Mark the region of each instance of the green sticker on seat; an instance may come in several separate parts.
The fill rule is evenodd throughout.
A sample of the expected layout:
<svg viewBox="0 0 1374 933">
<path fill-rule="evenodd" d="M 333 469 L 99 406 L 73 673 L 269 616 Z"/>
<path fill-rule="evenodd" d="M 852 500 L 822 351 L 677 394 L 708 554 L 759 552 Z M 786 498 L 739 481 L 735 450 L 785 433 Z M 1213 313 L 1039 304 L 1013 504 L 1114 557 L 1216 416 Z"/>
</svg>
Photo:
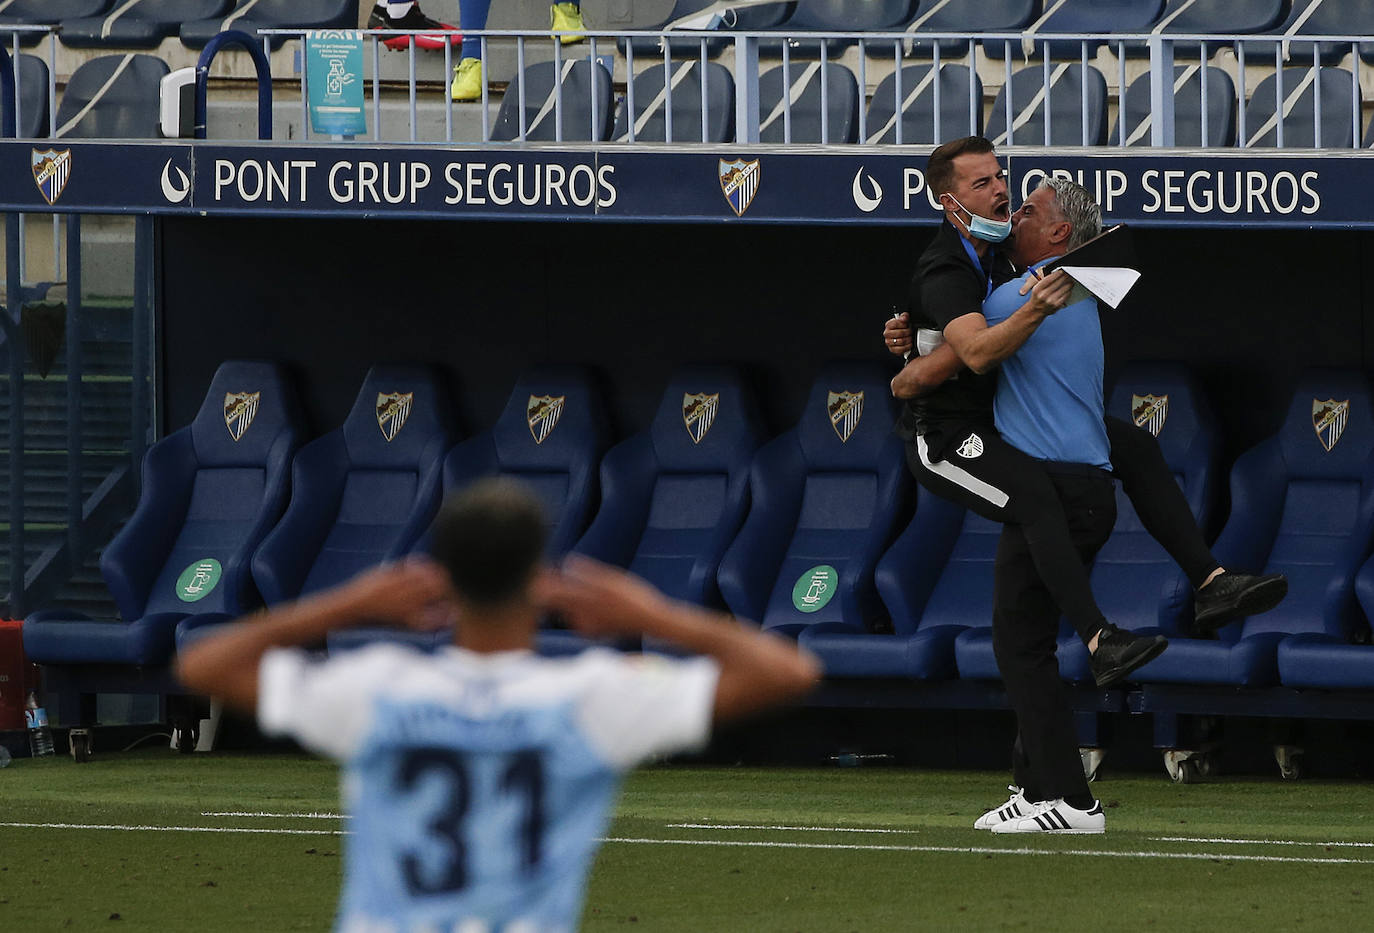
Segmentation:
<svg viewBox="0 0 1374 933">
<path fill-rule="evenodd" d="M 837 588 L 838 574 L 835 568 L 829 565 L 819 565 L 804 572 L 793 587 L 792 598 L 795 608 L 804 613 L 816 612 L 829 603 Z"/>
<path fill-rule="evenodd" d="M 175 586 L 177 597 L 186 602 L 196 602 L 208 595 L 217 586 L 222 574 L 221 564 L 212 558 L 192 562 L 180 575 Z"/>
</svg>

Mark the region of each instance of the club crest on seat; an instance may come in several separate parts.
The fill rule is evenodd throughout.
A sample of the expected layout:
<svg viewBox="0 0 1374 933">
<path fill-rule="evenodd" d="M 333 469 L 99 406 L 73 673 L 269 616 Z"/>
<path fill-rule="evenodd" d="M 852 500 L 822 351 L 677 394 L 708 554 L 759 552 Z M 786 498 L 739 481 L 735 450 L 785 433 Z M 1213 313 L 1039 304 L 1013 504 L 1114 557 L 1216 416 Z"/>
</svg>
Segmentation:
<svg viewBox="0 0 1374 933">
<path fill-rule="evenodd" d="M 827 410 L 832 427 L 842 442 L 846 442 L 851 437 L 863 414 L 864 392 L 841 391 L 841 392 L 830 391 L 828 395 Z"/>
<path fill-rule="evenodd" d="M 1339 440 L 1347 424 L 1349 415 L 1349 400 L 1335 401 L 1334 399 L 1320 400 L 1314 398 L 1312 404 L 1312 414 L 1313 426 L 1319 441 L 1329 453 Z"/>
<path fill-rule="evenodd" d="M 540 396 L 530 395 L 527 407 L 527 423 L 536 444 L 542 444 L 559 422 L 567 396 Z"/>
<path fill-rule="evenodd" d="M 261 392 L 256 392 L 225 393 L 224 404 L 224 422 L 234 442 L 238 442 L 251 425 L 257 413 Z"/>
<path fill-rule="evenodd" d="M 1140 395 L 1132 394 L 1131 413 L 1135 425 L 1147 430 L 1153 435 L 1158 437 L 1167 419 L 1169 400 L 1169 395 L 1161 395 L 1157 396 L 1152 394 Z"/>
<path fill-rule="evenodd" d="M 699 444 L 713 425 L 719 406 L 719 393 L 685 393 L 683 399 L 683 420 L 689 435 L 695 444 Z"/>
<path fill-rule="evenodd" d="M 376 414 L 380 430 L 387 441 L 391 442 L 404 426 L 411 411 L 414 393 L 377 393 Z"/>
</svg>

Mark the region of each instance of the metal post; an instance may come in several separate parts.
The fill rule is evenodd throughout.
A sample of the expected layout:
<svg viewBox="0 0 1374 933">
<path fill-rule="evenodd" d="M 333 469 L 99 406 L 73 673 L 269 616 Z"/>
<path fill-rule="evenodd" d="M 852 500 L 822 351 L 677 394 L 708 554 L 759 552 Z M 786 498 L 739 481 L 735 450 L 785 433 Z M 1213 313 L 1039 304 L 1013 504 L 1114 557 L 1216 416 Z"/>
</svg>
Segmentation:
<svg viewBox="0 0 1374 933">
<path fill-rule="evenodd" d="M 82 463 L 84 443 L 82 417 L 82 371 L 81 322 L 82 285 L 80 259 L 81 214 L 68 214 L 67 219 L 67 274 L 68 292 L 66 316 L 67 418 L 68 471 L 67 476 L 67 547 L 74 560 L 81 551 L 82 523 Z"/>
<path fill-rule="evenodd" d="M 371 37 L 372 63 L 372 77 L 373 121 L 374 125 L 373 136 L 374 141 L 380 141 L 381 108 L 380 93 L 380 66 L 379 37 L 374 33 Z"/>
<path fill-rule="evenodd" d="M 758 36 L 738 35 L 735 39 L 735 72 L 737 77 L 736 98 L 736 142 L 741 143 L 758 143 L 759 136 Z"/>
<path fill-rule="evenodd" d="M 10 420 L 9 441 L 9 557 L 10 616 L 21 619 L 25 613 L 24 598 L 25 557 L 24 552 L 24 425 L 23 344 L 18 327 L 22 281 L 20 275 L 19 215 L 11 212 L 6 218 L 7 231 L 6 246 L 8 297 L 3 326 L 6 338 L 5 347 L 8 355 Z"/>
<path fill-rule="evenodd" d="M 132 319 L 131 388 L 131 428 L 130 447 L 131 469 L 136 492 L 141 491 L 142 463 L 147 444 L 149 425 L 149 384 L 151 372 L 152 271 L 152 216 L 138 216 L 135 220 L 134 265 L 135 277 Z"/>
<path fill-rule="evenodd" d="M 823 144 L 829 142 L 828 98 L 829 93 L 828 80 L 828 55 L 827 40 L 822 37 L 820 51 L 820 66 L 821 140 Z"/>
<path fill-rule="evenodd" d="M 1171 147 L 1175 145 L 1173 84 L 1174 78 L 1174 51 L 1172 41 L 1165 41 L 1162 35 L 1153 33 L 1147 41 L 1150 53 L 1151 135 L 1151 145 L 1158 147 Z"/>
</svg>

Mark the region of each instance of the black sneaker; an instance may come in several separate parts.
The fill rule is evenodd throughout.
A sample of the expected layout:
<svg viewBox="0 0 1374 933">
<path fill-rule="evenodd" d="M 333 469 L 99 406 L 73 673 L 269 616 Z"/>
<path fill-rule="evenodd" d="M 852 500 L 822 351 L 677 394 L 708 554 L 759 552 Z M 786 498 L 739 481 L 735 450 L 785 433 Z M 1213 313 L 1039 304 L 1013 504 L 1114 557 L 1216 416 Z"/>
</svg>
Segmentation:
<svg viewBox="0 0 1374 933">
<path fill-rule="evenodd" d="M 1161 635 L 1140 636 L 1107 623 L 1099 632 L 1097 650 L 1090 655 L 1090 665 L 1096 685 L 1101 688 L 1111 686 L 1125 679 L 1128 674 L 1156 657 L 1167 647 L 1167 639 Z"/>
<path fill-rule="evenodd" d="M 1287 594 L 1288 584 L 1285 574 L 1257 575 L 1225 571 L 1196 593 L 1194 601 L 1194 628 L 1201 633 L 1211 633 L 1237 619 L 1266 612 L 1279 604 Z"/>
<path fill-rule="evenodd" d="M 375 4 L 369 16 L 367 29 L 433 30 L 434 34 L 415 36 L 416 46 L 422 49 L 442 49 L 445 43 L 461 43 L 461 35 L 454 26 L 436 21 L 424 15 L 417 0 L 410 7 L 405 15 L 392 19 L 384 7 Z M 412 37 L 408 35 L 386 37 L 382 42 L 388 49 L 398 50 L 408 48 Z"/>
</svg>

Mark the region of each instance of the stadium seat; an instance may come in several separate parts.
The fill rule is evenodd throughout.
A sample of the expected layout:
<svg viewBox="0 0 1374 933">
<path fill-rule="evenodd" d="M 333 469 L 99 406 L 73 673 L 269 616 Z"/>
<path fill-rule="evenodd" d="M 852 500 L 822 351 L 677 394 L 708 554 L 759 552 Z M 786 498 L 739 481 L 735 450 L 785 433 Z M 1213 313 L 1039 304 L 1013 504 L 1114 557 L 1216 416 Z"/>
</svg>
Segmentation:
<svg viewBox="0 0 1374 933">
<path fill-rule="evenodd" d="M 543 503 L 550 525 L 545 554 L 553 561 L 567 553 L 586 527 L 597 500 L 597 468 L 607 445 L 608 429 L 603 399 L 588 373 L 580 367 L 548 364 L 527 372 L 516 384 L 507 403 L 493 427 L 457 444 L 444 459 L 443 488 L 445 495 L 457 492 L 483 477 L 502 476 L 516 479 L 528 485 Z M 393 628 L 363 627 L 335 633 L 330 642 L 330 650 L 341 650 L 384 638 L 430 649 L 451 640 L 451 631 L 420 633 Z"/>
<path fill-rule="evenodd" d="M 14 0 L 0 6 L 0 26 L 11 25 L 58 25 L 69 19 L 95 16 L 107 10 L 114 0 Z M 21 44 L 27 46 L 35 45 L 46 36 L 40 34 L 21 36 Z"/>
<path fill-rule="evenodd" d="M 840 624 L 816 624 L 803 631 L 799 640 L 819 656 L 828 677 L 901 677 L 922 680 L 948 680 L 958 676 L 954 651 L 954 639 L 968 628 L 989 626 L 991 618 L 993 559 L 1002 527 L 922 488 L 917 488 L 917 509 L 911 522 L 879 560 L 874 574 L 875 584 L 891 622 L 891 632 L 874 632 Z"/>
<path fill-rule="evenodd" d="M 903 66 L 900 70 L 901 88 L 897 86 L 898 72 L 893 73 L 882 79 L 873 93 L 866 118 L 865 143 L 897 143 L 896 100 L 901 99 L 901 143 L 931 145 L 961 135 L 976 135 L 982 132 L 982 83 L 965 65 L 941 65 L 939 76 L 940 104 L 938 114 L 935 108 L 935 81 L 931 66 Z"/>
<path fill-rule="evenodd" d="M 638 573 L 672 597 L 707 606 L 722 605 L 716 580 L 718 564 L 740 525 L 749 501 L 749 464 L 762 436 L 756 400 L 738 370 L 724 366 L 692 365 L 679 368 L 668 383 L 650 427 L 613 447 L 602 461 L 600 476 L 602 503 L 592 523 L 573 550 Z"/>
<path fill-rule="evenodd" d="M 806 32 L 851 33 L 870 31 L 879 32 L 895 30 L 909 19 L 911 0 L 797 0 L 791 15 L 771 30 L 786 34 L 790 58 L 820 59 L 823 44 L 822 40 L 805 37 Z M 830 39 L 824 41 L 825 58 L 832 62 L 855 42 L 851 39 Z M 759 41 L 760 56 L 781 57 L 782 42 L 765 38 Z"/>
<path fill-rule="evenodd" d="M 718 28 L 719 35 L 705 40 L 708 57 L 715 57 L 728 45 L 730 30 L 748 32 L 772 28 L 786 20 L 791 15 L 795 2 L 764 3 L 732 9 L 727 17 L 729 25 L 722 23 Z M 606 24 L 608 28 L 650 31 L 663 31 L 668 26 L 693 16 L 712 4 L 716 0 L 677 0 L 665 18 L 644 22 L 635 22 L 631 28 L 618 24 Z M 646 56 L 663 56 L 659 38 L 651 36 L 617 40 L 618 48 L 625 54 L 627 42 L 635 58 L 640 61 Z M 699 55 L 702 41 L 699 36 L 668 40 L 668 46 L 674 55 Z M 586 20 L 590 26 L 594 20 Z"/>
<path fill-rule="evenodd" d="M 1368 691 L 1374 688 L 1374 646 L 1370 645 L 1370 620 L 1374 618 L 1374 559 L 1369 559 L 1360 569 L 1355 580 L 1355 593 L 1363 613 L 1362 625 L 1359 621 L 1343 636 L 1323 632 L 1291 635 L 1279 643 L 1277 657 L 1280 682 L 1287 687 Z"/>
<path fill-rule="evenodd" d="M 520 83 L 525 84 L 525 140 L 530 141 L 554 141 L 559 138 L 557 113 L 561 109 L 561 139 L 565 141 L 601 141 L 608 138 L 614 116 L 610 76 L 602 65 L 583 60 L 568 59 L 563 62 L 555 82 L 555 64 L 552 60 L 528 65 L 506 90 L 491 132 L 493 141 L 511 141 L 520 138 Z M 557 104 L 561 87 L 561 108 Z"/>
<path fill-rule="evenodd" d="M 409 553 L 430 524 L 439 502 L 443 459 L 454 438 L 448 395 L 436 373 L 425 367 L 380 364 L 371 368 L 343 425 L 303 447 L 292 464 L 292 497 L 282 518 L 263 543 L 252 560 L 253 575 L 266 602 L 272 605 L 339 584 L 372 565 Z"/>
<path fill-rule="evenodd" d="M 159 138 L 159 88 L 162 77 L 169 73 L 169 66 L 156 56 L 129 53 L 122 55 L 111 55 L 90 59 L 79 66 L 68 81 L 56 114 L 54 135 L 65 138 L 138 139 Z"/>
<path fill-rule="evenodd" d="M 788 87 L 784 96 L 784 72 L 781 64 L 762 74 L 759 79 L 760 143 L 783 143 L 789 130 L 792 143 L 854 143 L 857 139 L 860 93 L 855 75 L 845 66 L 830 62 L 825 63 L 825 133 L 822 132 L 822 71 L 820 61 L 791 64 L 786 75 Z"/>
<path fill-rule="evenodd" d="M 120 621 L 94 621 L 64 610 L 44 610 L 29 616 L 24 625 L 25 651 L 32 660 L 49 665 L 105 664 L 157 667 L 169 661 L 178 624 L 190 618 L 205 623 L 227 620 L 253 608 L 259 601 L 249 569 L 253 553 L 282 513 L 287 495 L 290 460 L 301 437 L 302 421 L 293 389 L 279 367 L 266 363 L 230 361 L 221 365 L 193 422 L 152 445 L 144 458 L 142 495 L 132 517 L 101 555 L 101 571 L 120 615 Z"/>
<path fill-rule="evenodd" d="M 1282 120 L 1283 131 L 1282 148 L 1349 148 L 1354 146 L 1360 112 L 1360 95 L 1350 72 L 1339 68 L 1284 68 L 1280 73 L 1264 78 L 1255 89 L 1244 109 L 1245 118 L 1240 145 L 1244 147 L 1279 147 L 1278 124 Z M 1283 81 L 1283 107 L 1278 111 L 1275 105 L 1278 77 Z M 1320 138 L 1315 123 L 1317 107 L 1315 86 L 1320 86 Z"/>
<path fill-rule="evenodd" d="M 1262 33 L 1274 27 L 1282 20 L 1289 5 L 1288 0 L 1169 0 L 1158 21 L 1151 31 L 1163 35 L 1220 35 Z M 1201 45 L 1195 41 L 1172 42 L 1176 63 L 1196 62 L 1201 52 Z M 1126 55 L 1136 57 L 1149 55 L 1148 46 L 1142 42 L 1128 42 L 1124 44 Z M 1208 56 L 1216 51 L 1222 43 L 1208 43 Z M 1117 51 L 1119 43 L 1110 42 L 1113 53 Z"/>
<path fill-rule="evenodd" d="M 1006 86 L 999 90 L 983 135 L 998 145 L 1054 145 L 1059 146 L 1104 145 L 1107 133 L 1106 81 L 1101 72 L 1089 64 L 1086 74 L 1086 126 L 1084 119 L 1084 71 L 1080 64 L 1063 63 L 1050 65 L 1049 94 L 1045 94 L 1044 72 L 1040 65 L 1031 65 L 1013 73 L 1010 96 Z M 1050 112 L 1047 140 L 1045 111 L 1047 98 Z M 1010 107 L 1011 125 L 1008 132 L 1008 111 Z"/>
<path fill-rule="evenodd" d="M 1288 635 L 1312 633 L 1345 642 L 1364 626 L 1355 601 L 1355 575 L 1374 542 L 1374 417 L 1367 377 L 1355 372 L 1312 370 L 1299 381 L 1280 432 L 1240 456 L 1231 473 L 1231 516 L 1213 549 L 1222 565 L 1288 574 L 1288 596 L 1274 611 L 1225 626 L 1217 640 L 1173 637 L 1163 655 L 1138 670 L 1134 678 L 1143 684 L 1269 686 L 1278 682 L 1277 646 Z"/>
<path fill-rule="evenodd" d="M 208 18 L 182 22 L 179 34 L 183 44 L 191 48 L 203 48 L 214 35 L 227 30 L 238 30 L 254 35 L 258 29 L 356 29 L 359 23 L 358 0 L 240 0 L 233 10 L 224 16 L 213 15 Z M 278 47 L 285 41 L 285 37 L 272 40 L 273 48 Z"/>
<path fill-rule="evenodd" d="M 1301 37 L 1329 35 L 1374 36 L 1374 5 L 1363 2 L 1354 3 L 1331 0 L 1292 0 L 1288 13 L 1281 23 L 1262 34 L 1272 37 L 1268 41 L 1248 40 L 1243 42 L 1247 65 L 1273 66 L 1276 53 L 1283 55 L 1283 60 L 1292 65 L 1311 65 L 1315 46 L 1319 62 L 1326 65 L 1339 63 L 1351 50 L 1351 43 L 1301 41 Z M 1366 62 L 1374 61 L 1374 43 L 1359 43 L 1359 53 Z"/>
<path fill-rule="evenodd" d="M 1163 13 L 1164 0 L 1063 0 L 1063 2 L 1045 3 L 1043 12 L 1025 31 L 1032 34 L 1051 37 L 1055 34 L 1084 35 L 1102 35 L 1105 39 L 1111 34 L 1148 32 Z M 1031 43 L 1031 56 L 1039 60 L 1047 44 L 1051 58 L 1079 59 L 1086 45 L 1087 58 L 1092 59 L 1101 44 L 1101 40 L 1071 40 L 1045 41 Z M 1001 59 L 1006 52 L 1007 41 L 984 39 L 983 49 L 990 58 Z M 1022 58 L 1024 43 L 1013 42 L 1011 52 L 1014 59 Z"/>
<path fill-rule="evenodd" d="M 812 386 L 798 424 L 760 449 L 748 474 L 752 503 L 745 524 L 720 564 L 719 581 L 722 595 L 733 614 L 760 622 L 764 628 L 794 637 L 815 624 L 840 625 L 847 632 L 862 633 L 888 624 L 874 582 L 874 567 L 907 514 L 911 488 L 901 440 L 891 431 L 896 412 L 885 368 L 867 363 L 834 363 L 824 367 Z"/>
<path fill-rule="evenodd" d="M 209 19 L 226 15 L 234 0 L 138 0 L 131 4 L 126 1 L 116 4 L 102 15 L 63 20 L 61 38 L 64 45 L 75 48 L 156 48 L 164 38 L 177 35 L 183 22 Z"/>
<path fill-rule="evenodd" d="M 671 94 L 672 141 L 723 143 L 733 141 L 735 125 L 735 100 L 733 79 L 728 69 L 718 63 L 707 63 L 705 73 L 705 134 L 703 138 L 703 116 L 702 67 L 697 59 L 673 61 L 671 80 L 665 89 L 664 65 L 657 64 L 639 73 L 634 80 L 634 138 L 636 142 L 667 142 L 667 110 Z M 629 141 L 629 98 L 619 107 L 612 138 L 617 141 Z"/>
<path fill-rule="evenodd" d="M 20 54 L 15 68 L 19 95 L 19 107 L 17 126 L 17 138 L 30 138 L 47 137 L 49 130 L 49 70 L 45 61 L 36 55 Z M 0 101 L 0 107 L 7 111 L 14 105 L 12 100 Z"/>
<path fill-rule="evenodd" d="M 1173 86 L 1175 146 L 1231 147 L 1235 145 L 1236 135 L 1237 98 L 1233 81 L 1225 71 L 1216 67 L 1206 68 L 1206 140 L 1203 139 L 1203 69 L 1199 64 L 1175 65 Z M 1124 106 L 1124 120 L 1119 116 L 1112 132 L 1110 143 L 1118 146 L 1124 121 L 1127 146 L 1146 146 L 1151 144 L 1152 127 L 1150 73 L 1146 73 L 1133 81 L 1127 88 Z"/>
<path fill-rule="evenodd" d="M 919 0 L 913 19 L 905 28 L 909 33 L 956 33 L 1017 32 L 1031 24 L 1039 13 L 1040 5 L 1036 0 Z M 970 42 L 964 39 L 913 41 L 911 55 L 930 58 L 937 43 L 942 56 L 962 56 L 970 50 Z M 882 58 L 881 43 L 875 43 L 869 50 L 869 54 Z"/>
</svg>

